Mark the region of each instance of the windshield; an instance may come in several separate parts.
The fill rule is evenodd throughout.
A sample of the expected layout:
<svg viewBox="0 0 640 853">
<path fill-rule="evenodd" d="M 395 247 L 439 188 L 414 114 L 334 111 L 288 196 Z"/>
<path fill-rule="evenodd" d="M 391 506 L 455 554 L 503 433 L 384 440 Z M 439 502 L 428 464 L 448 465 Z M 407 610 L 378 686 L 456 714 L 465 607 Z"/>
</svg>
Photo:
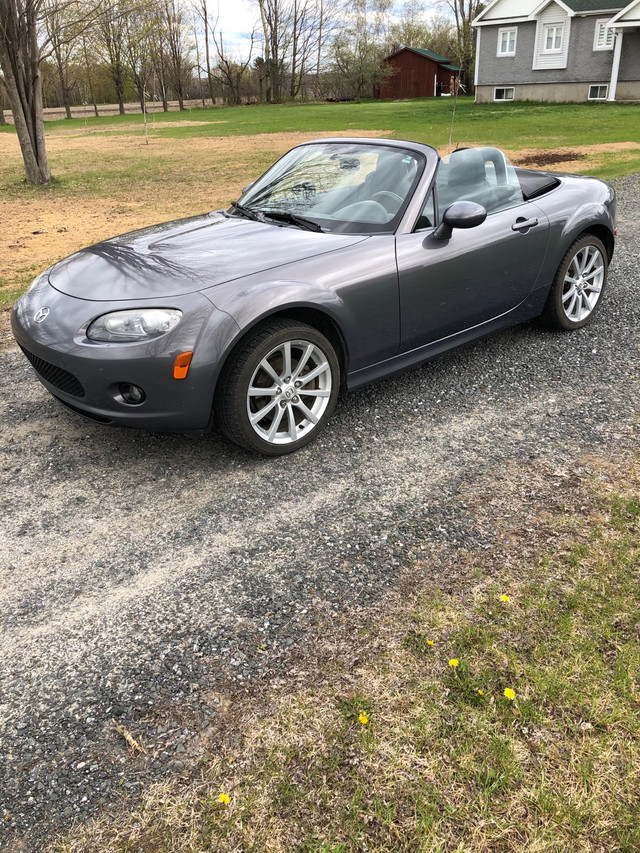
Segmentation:
<svg viewBox="0 0 640 853">
<path fill-rule="evenodd" d="M 298 147 L 290 151 L 249 188 L 240 199 L 241 209 L 283 220 L 282 214 L 290 214 L 285 221 L 295 225 L 295 218 L 319 225 L 323 231 L 355 233 L 391 233 L 396 227 L 424 167 L 424 161 L 420 154 L 389 146 L 357 143 L 320 143 Z"/>
</svg>

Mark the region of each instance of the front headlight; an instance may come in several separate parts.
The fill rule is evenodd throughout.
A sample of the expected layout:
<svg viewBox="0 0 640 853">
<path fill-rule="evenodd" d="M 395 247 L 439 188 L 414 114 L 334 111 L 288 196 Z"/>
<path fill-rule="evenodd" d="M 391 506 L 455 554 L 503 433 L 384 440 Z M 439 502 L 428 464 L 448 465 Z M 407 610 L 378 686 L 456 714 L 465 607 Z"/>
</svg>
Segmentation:
<svg viewBox="0 0 640 853">
<path fill-rule="evenodd" d="M 171 331 L 179 323 L 183 313 L 176 309 L 148 308 L 150 309 L 128 310 L 113 312 L 98 318 L 90 325 L 87 331 L 87 337 L 91 340 L 105 342 L 128 342 L 152 339 Z"/>
</svg>

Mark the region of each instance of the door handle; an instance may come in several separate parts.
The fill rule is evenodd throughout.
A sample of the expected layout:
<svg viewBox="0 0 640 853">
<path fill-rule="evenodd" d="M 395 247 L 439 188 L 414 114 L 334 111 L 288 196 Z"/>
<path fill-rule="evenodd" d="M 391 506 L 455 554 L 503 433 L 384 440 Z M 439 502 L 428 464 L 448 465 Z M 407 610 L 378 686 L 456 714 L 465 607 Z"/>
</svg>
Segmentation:
<svg viewBox="0 0 640 853">
<path fill-rule="evenodd" d="M 535 218 L 531 219 L 518 218 L 515 223 L 511 227 L 511 231 L 518 231 L 523 233 L 527 231 L 534 226 L 538 225 L 539 220 Z"/>
</svg>

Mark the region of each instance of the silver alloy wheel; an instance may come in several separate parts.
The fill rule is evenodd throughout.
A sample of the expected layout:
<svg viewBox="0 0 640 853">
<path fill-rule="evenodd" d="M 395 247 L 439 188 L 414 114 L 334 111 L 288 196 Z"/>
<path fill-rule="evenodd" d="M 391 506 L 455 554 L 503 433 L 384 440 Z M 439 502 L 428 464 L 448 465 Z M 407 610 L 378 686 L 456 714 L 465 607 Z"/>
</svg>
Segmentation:
<svg viewBox="0 0 640 853">
<path fill-rule="evenodd" d="M 600 298 L 606 275 L 604 259 L 599 248 L 594 245 L 589 244 L 580 248 L 576 253 L 569 264 L 565 274 L 562 292 L 562 307 L 565 315 L 569 321 L 576 323 L 585 320 L 593 311 Z"/>
<path fill-rule="evenodd" d="M 287 445 L 303 439 L 321 420 L 329 404 L 332 390 L 332 371 L 327 357 L 318 345 L 305 340 L 288 340 L 273 348 L 259 363 L 250 380 L 246 398 L 247 412 L 252 429 L 262 440 L 275 445 Z"/>
</svg>

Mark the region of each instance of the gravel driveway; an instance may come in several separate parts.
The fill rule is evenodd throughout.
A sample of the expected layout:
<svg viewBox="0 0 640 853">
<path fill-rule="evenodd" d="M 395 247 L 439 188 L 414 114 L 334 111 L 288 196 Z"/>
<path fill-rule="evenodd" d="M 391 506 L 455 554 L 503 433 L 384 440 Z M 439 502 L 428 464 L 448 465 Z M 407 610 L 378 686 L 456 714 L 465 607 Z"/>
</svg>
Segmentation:
<svg viewBox="0 0 640 853">
<path fill-rule="evenodd" d="M 591 328 L 568 335 L 522 326 L 343 398 L 321 439 L 293 456 L 272 460 L 251 457 L 214 435 L 196 443 L 184 437 L 104 428 L 67 412 L 45 392 L 14 345 L 0 353 L 0 463 L 2 471 L 0 702 L 0 849 L 40 851 L 54 831 L 91 816 L 126 792 L 137 793 L 146 781 L 190 768 L 197 753 L 195 733 L 212 728 L 228 695 L 283 674 L 301 641 L 348 607 L 376 603 L 394 584 L 403 566 L 437 546 L 489 547 L 491 543 L 459 496 L 460 486 L 493 475 L 508 476 L 509 466 L 536 456 L 568 468 L 584 453 L 605 453 L 634 441 L 640 375 L 639 330 L 640 175 L 619 180 L 619 238 L 606 301 Z M 146 746 L 149 754 L 132 763 L 112 721 L 126 725 Z"/>
</svg>

